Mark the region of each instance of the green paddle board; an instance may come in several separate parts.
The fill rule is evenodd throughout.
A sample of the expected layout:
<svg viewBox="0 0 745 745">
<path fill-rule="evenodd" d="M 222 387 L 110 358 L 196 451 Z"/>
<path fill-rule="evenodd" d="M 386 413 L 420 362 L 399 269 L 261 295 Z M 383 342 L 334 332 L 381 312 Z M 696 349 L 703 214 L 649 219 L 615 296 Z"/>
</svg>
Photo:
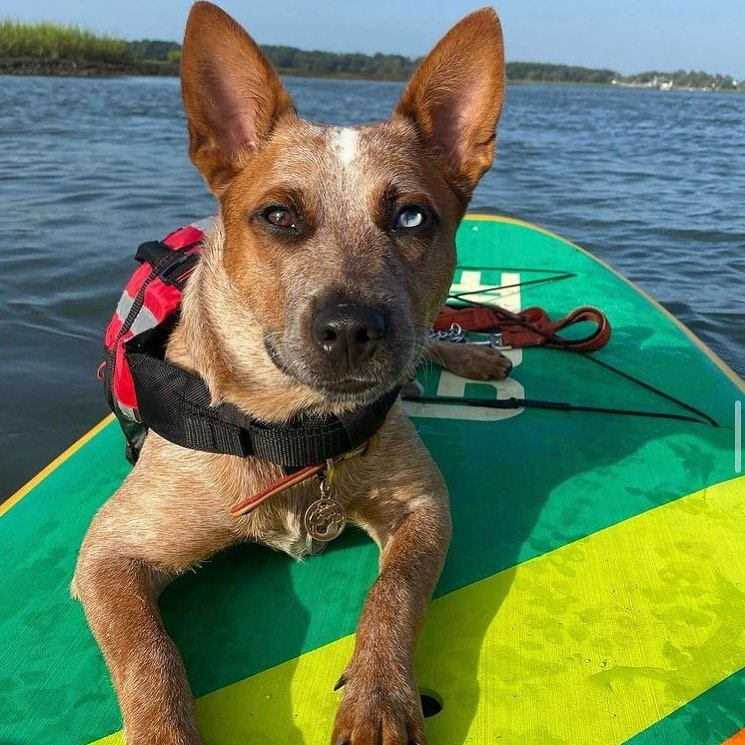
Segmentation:
<svg viewBox="0 0 745 745">
<path fill-rule="evenodd" d="M 637 412 L 633 414 L 536 408 L 498 409 L 439 403 L 406 402 L 405 406 L 446 477 L 451 495 L 455 537 L 416 651 L 421 691 L 442 707 L 426 720 L 431 745 L 583 745 L 587 743 L 718 745 L 745 726 L 745 488 L 739 415 L 745 384 L 695 337 L 628 281 L 568 241 L 539 228 L 505 218 L 475 214 L 464 221 L 458 235 L 459 263 L 452 292 L 513 310 L 540 304 L 556 319 L 579 305 L 595 305 L 606 311 L 614 331 L 609 345 L 592 356 L 541 348 L 508 351 L 515 365 L 510 379 L 499 383 L 473 383 L 431 367 L 419 373 L 427 396 L 525 399 Z M 260 743 L 327 745 L 341 694 L 332 689 L 352 653 L 355 624 L 377 568 L 377 550 L 365 535 L 351 528 L 323 554 L 301 563 L 254 545 L 228 551 L 166 589 L 160 601 L 164 622 L 183 655 L 197 703 L 199 724 L 209 745 Z M 69 587 L 81 539 L 95 511 L 116 489 L 128 471 L 119 427 L 109 416 L 1 507 L 0 532 L 0 744 L 9 745 L 121 743 L 121 720 L 106 668 Z"/>
</svg>

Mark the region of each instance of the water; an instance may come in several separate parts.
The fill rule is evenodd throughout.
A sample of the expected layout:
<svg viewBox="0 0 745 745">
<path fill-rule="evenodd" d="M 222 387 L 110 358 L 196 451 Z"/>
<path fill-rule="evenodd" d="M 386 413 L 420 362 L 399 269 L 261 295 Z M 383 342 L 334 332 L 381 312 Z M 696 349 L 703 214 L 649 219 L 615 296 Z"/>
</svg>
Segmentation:
<svg viewBox="0 0 745 745">
<path fill-rule="evenodd" d="M 91 80 L 0 77 L 0 218 L 3 222 L 0 281 L 0 500 L 6 497 L 107 412 L 94 372 L 101 356 L 102 334 L 133 265 L 133 249 L 143 240 L 160 237 L 178 225 L 211 212 L 215 204 L 187 159 L 185 127 L 176 79 Z M 745 148 L 745 96 L 735 95 L 530 85 L 509 87 L 500 133 L 497 164 L 480 185 L 472 203 L 544 225 L 592 250 L 649 291 L 717 351 L 741 375 L 745 374 Z M 342 124 L 385 118 L 401 90 L 400 84 L 290 79 L 286 82 L 304 116 Z"/>
</svg>

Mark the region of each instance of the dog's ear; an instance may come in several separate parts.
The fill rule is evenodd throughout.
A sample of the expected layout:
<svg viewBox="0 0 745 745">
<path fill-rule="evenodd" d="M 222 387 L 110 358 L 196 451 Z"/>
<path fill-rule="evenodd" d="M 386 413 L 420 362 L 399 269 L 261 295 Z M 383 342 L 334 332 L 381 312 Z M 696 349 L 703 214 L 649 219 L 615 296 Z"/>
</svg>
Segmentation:
<svg viewBox="0 0 745 745">
<path fill-rule="evenodd" d="M 394 110 L 394 116 L 399 115 L 413 121 L 421 138 L 432 151 L 446 161 L 451 182 L 464 198 L 468 199 L 481 176 L 488 170 L 494 158 L 496 125 L 500 114 L 504 95 L 504 53 L 500 22 L 493 8 L 484 8 L 467 16 L 447 33 L 418 67 Z"/>
<path fill-rule="evenodd" d="M 191 158 L 213 192 L 218 196 L 231 180 L 243 159 L 258 150 L 281 116 L 296 114 L 294 105 L 276 73 L 255 42 L 229 15 L 210 2 L 197 2 L 192 7 L 186 27 L 181 64 L 182 95 L 188 122 Z"/>
</svg>

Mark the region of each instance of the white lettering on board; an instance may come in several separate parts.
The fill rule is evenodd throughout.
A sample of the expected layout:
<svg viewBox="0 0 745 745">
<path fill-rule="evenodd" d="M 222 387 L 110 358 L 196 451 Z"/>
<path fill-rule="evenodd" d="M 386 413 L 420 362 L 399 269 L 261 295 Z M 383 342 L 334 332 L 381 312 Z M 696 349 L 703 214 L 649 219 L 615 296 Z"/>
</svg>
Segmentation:
<svg viewBox="0 0 745 745">
<path fill-rule="evenodd" d="M 508 409 L 497 409 L 485 407 L 451 404 L 418 403 L 414 401 L 406 401 L 403 406 L 407 414 L 412 417 L 450 419 L 476 421 L 497 421 L 511 418 L 523 412 L 524 408 Z M 464 397 L 466 385 L 479 387 L 488 386 L 495 390 L 497 399 L 514 398 L 524 398 L 524 387 L 514 379 L 508 378 L 502 381 L 474 381 L 457 376 L 443 369 L 437 391 L 437 396 Z"/>
<path fill-rule="evenodd" d="M 520 273 L 502 272 L 499 287 L 483 283 L 480 270 L 463 270 L 459 282 L 452 285 L 450 294 L 461 294 L 461 298 L 484 304 L 499 305 L 514 313 L 521 311 Z M 525 408 L 509 409 L 500 409 L 452 404 L 429 404 L 406 401 L 403 406 L 408 416 L 426 418 L 438 418 L 477 421 L 497 421 L 511 418 L 523 412 Z M 475 381 L 459 377 L 443 369 L 440 375 L 436 396 L 465 398 L 466 386 L 487 386 L 496 391 L 496 399 L 525 398 L 524 387 L 512 377 L 499 381 Z M 514 370 L 523 362 L 522 349 L 503 349 L 503 353 L 512 361 Z"/>
<path fill-rule="evenodd" d="M 460 299 L 467 300 L 486 305 L 498 305 L 514 313 L 521 311 L 520 274 L 512 272 L 502 272 L 499 284 L 499 288 L 483 283 L 481 270 L 463 270 L 459 281 L 451 286 L 451 295 L 460 295 Z M 522 361 L 522 349 L 507 349 L 503 352 L 513 362 L 513 368 L 519 366 Z"/>
</svg>

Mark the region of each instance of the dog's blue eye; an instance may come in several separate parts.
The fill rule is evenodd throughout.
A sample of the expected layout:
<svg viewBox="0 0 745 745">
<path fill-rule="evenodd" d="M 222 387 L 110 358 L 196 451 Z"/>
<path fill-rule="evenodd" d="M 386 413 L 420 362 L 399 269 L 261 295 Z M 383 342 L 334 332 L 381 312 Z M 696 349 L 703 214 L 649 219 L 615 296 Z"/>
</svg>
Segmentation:
<svg viewBox="0 0 745 745">
<path fill-rule="evenodd" d="M 426 213 L 421 208 L 410 206 L 400 210 L 395 221 L 395 229 L 411 229 L 419 227 L 425 224 L 427 217 Z"/>
</svg>

